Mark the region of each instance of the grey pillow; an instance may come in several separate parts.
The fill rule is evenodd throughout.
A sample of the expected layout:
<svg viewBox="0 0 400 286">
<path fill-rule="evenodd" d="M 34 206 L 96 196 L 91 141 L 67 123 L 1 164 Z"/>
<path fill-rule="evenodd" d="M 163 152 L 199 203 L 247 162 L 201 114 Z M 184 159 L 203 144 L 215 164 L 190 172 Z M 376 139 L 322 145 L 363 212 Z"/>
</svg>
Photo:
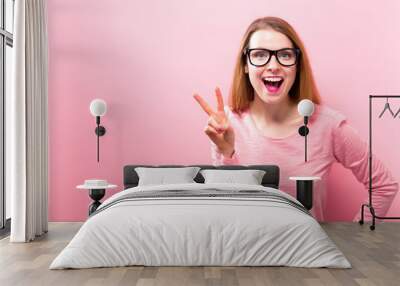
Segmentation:
<svg viewBox="0 0 400 286">
<path fill-rule="evenodd" d="M 136 167 L 135 170 L 139 176 L 139 180 L 138 185 L 140 186 L 153 185 L 172 184 L 195 183 L 194 179 L 201 168 L 197 167 L 191 167 L 169 168 L 156 168 Z"/>
<path fill-rule="evenodd" d="M 244 184 L 261 185 L 264 176 L 266 172 L 262 170 L 210 170 L 206 169 L 201 171 L 200 172 L 204 178 L 206 183 L 227 183 Z"/>
</svg>

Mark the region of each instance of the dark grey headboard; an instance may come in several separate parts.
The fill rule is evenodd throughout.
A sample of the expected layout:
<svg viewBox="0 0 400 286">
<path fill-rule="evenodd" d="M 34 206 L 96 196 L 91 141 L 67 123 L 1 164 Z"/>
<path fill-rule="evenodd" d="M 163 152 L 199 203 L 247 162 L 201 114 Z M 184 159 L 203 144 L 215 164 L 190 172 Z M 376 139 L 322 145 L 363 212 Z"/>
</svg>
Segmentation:
<svg viewBox="0 0 400 286">
<path fill-rule="evenodd" d="M 215 169 L 236 170 L 257 169 L 267 171 L 263 178 L 262 183 L 263 186 L 279 189 L 279 167 L 275 165 L 251 165 L 247 166 L 239 165 L 225 165 L 221 166 L 205 165 L 188 165 L 191 166 L 196 166 L 202 169 Z M 134 187 L 138 185 L 139 177 L 134 169 L 137 167 L 156 167 L 160 168 L 183 167 L 187 167 L 182 165 L 161 165 L 157 166 L 151 165 L 128 165 L 124 167 L 124 189 Z M 193 179 L 198 183 L 204 183 L 204 179 L 200 173 Z"/>
</svg>

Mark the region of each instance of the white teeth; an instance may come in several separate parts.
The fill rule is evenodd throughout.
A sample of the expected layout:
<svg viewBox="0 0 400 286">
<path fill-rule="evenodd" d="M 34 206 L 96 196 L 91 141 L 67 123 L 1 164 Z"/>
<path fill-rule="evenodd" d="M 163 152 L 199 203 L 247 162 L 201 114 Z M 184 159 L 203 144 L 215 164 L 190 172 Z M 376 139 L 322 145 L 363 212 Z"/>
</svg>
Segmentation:
<svg viewBox="0 0 400 286">
<path fill-rule="evenodd" d="M 264 81 L 275 82 L 277 82 L 283 80 L 282 78 L 263 78 Z"/>
</svg>

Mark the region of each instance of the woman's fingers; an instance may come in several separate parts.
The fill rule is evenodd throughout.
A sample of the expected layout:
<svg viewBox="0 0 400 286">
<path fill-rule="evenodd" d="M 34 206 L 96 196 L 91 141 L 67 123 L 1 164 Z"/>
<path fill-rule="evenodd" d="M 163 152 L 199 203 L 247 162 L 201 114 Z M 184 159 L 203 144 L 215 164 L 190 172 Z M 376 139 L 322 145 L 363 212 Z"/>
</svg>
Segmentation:
<svg viewBox="0 0 400 286">
<path fill-rule="evenodd" d="M 205 112 L 209 115 L 208 124 L 210 126 L 214 129 L 213 130 L 220 134 L 226 131 L 228 127 L 228 120 L 224 111 L 224 106 L 222 94 L 219 88 L 217 87 L 216 86 L 215 93 L 217 100 L 217 112 L 215 112 L 201 96 L 197 94 L 192 95 Z"/>
<path fill-rule="evenodd" d="M 193 95 L 193 96 L 200 105 L 205 112 L 210 116 L 215 113 L 214 111 L 208 104 L 200 95 L 196 94 Z M 218 88 L 220 87 L 216 87 L 215 92 L 215 93 L 217 100 L 217 111 L 220 112 L 224 112 L 224 106 L 223 97 L 220 89 Z"/>
<path fill-rule="evenodd" d="M 214 114 L 215 112 L 213 110 L 201 96 L 197 94 L 194 94 L 193 96 L 195 99 L 200 105 L 205 112 L 210 116 Z"/>
<path fill-rule="evenodd" d="M 210 116 L 207 123 L 208 123 L 208 125 L 212 127 L 216 132 L 221 133 L 225 132 L 227 128 L 226 126 L 222 124 L 218 121 L 212 116 Z"/>
<path fill-rule="evenodd" d="M 224 106 L 222 94 L 220 89 L 218 88 L 220 87 L 216 87 L 215 92 L 215 93 L 217 100 L 217 110 L 220 112 L 224 112 Z"/>
<path fill-rule="evenodd" d="M 218 132 L 211 126 L 209 125 L 207 125 L 204 130 L 205 134 L 216 144 L 218 145 L 220 140 Z"/>
<path fill-rule="evenodd" d="M 217 132 L 212 126 L 209 125 L 205 127 L 204 131 L 206 134 L 210 139 L 217 147 L 220 153 L 224 154 L 224 156 L 229 157 L 231 157 L 234 151 L 234 149 L 233 145 L 230 145 L 229 142 L 226 142 L 222 135 Z"/>
<path fill-rule="evenodd" d="M 207 135 L 214 134 L 216 134 L 217 136 L 218 132 L 217 133 L 216 129 L 209 125 L 207 125 L 206 127 L 205 125 L 204 131 Z"/>
</svg>

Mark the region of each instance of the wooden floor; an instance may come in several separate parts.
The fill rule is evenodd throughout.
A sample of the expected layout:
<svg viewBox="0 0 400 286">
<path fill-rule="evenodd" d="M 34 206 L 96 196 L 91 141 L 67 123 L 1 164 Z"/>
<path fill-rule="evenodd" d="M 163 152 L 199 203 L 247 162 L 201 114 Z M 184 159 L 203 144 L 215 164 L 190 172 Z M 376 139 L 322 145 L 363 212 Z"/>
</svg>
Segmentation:
<svg viewBox="0 0 400 286">
<path fill-rule="evenodd" d="M 49 233 L 43 237 L 31 243 L 10 244 L 8 237 L 0 241 L 0 286 L 14 285 L 54 285 L 58 286 L 65 285 L 71 286 L 80 285 L 131 285 L 142 286 L 165 285 L 169 286 L 190 285 L 224 285 L 228 286 L 243 285 L 255 286 L 268 285 L 362 285 L 400 285 L 400 223 L 386 223 L 378 225 L 376 231 L 370 231 L 367 225 L 361 226 L 354 223 L 345 223 L 323 224 L 324 228 L 332 239 L 344 253 L 354 267 L 348 270 L 332 269 L 314 269 L 279 267 L 129 267 L 76 270 L 48 270 L 49 264 L 79 229 L 82 223 L 50 223 Z"/>
</svg>

